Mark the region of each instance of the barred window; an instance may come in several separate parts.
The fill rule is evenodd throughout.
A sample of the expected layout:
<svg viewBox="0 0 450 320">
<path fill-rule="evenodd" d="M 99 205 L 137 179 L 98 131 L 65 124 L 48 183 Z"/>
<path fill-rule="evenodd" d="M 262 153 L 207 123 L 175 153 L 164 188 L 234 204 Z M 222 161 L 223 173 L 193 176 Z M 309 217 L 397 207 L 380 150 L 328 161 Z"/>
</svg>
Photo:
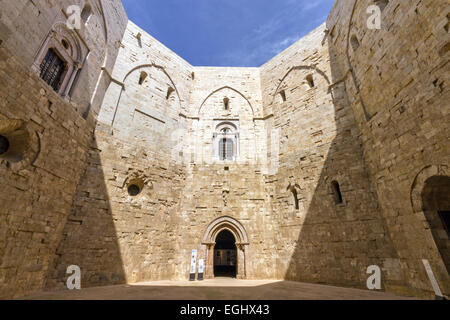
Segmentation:
<svg viewBox="0 0 450 320">
<path fill-rule="evenodd" d="M 219 151 L 219 155 L 221 160 L 233 160 L 234 156 L 234 144 L 232 140 L 230 139 L 222 139 L 220 140 Z"/>
<path fill-rule="evenodd" d="M 49 85 L 57 92 L 60 88 L 62 76 L 66 68 L 66 64 L 56 53 L 54 49 L 50 48 L 47 53 L 40 66 L 40 77 Z"/>
</svg>

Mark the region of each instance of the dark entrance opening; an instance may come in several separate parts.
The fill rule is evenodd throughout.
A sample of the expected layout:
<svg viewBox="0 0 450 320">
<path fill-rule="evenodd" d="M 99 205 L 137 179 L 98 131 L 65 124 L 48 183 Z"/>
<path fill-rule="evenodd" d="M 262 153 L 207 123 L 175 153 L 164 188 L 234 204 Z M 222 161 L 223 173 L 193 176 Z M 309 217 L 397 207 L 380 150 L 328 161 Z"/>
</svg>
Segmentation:
<svg viewBox="0 0 450 320">
<path fill-rule="evenodd" d="M 0 155 L 5 154 L 8 150 L 10 146 L 9 141 L 7 138 L 1 135 L 0 136 Z"/>
<path fill-rule="evenodd" d="M 233 234 L 227 230 L 222 230 L 218 235 L 216 239 L 216 243 L 214 253 L 214 276 L 219 277 L 236 277 L 237 271 L 237 258 L 236 241 Z"/>
<path fill-rule="evenodd" d="M 428 221 L 433 237 L 441 255 L 448 272 L 450 272 L 450 250 L 447 250 L 450 246 L 450 177 L 446 176 L 434 176 L 426 180 L 422 193 L 423 207 L 424 213 Z"/>
</svg>

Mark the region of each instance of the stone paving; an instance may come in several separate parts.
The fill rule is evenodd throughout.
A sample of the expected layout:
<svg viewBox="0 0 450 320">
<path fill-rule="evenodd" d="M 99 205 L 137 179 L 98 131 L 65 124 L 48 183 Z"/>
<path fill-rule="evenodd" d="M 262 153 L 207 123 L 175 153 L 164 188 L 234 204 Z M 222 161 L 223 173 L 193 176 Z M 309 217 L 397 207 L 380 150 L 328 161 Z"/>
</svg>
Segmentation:
<svg viewBox="0 0 450 320">
<path fill-rule="evenodd" d="M 177 281 L 166 281 L 146 282 L 134 284 L 91 288 L 73 291 L 45 292 L 23 298 L 27 300 L 401 300 L 416 299 L 407 297 L 397 296 L 389 293 L 321 285 L 286 281 L 262 280 L 240 280 L 225 278 L 218 278 L 201 282 Z"/>
</svg>

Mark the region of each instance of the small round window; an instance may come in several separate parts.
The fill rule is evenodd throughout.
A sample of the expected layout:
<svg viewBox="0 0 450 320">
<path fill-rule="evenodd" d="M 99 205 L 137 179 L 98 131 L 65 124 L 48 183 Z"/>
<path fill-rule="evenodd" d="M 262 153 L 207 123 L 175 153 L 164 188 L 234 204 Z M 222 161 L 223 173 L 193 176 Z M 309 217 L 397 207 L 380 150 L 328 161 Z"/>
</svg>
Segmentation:
<svg viewBox="0 0 450 320">
<path fill-rule="evenodd" d="M 0 136 L 0 155 L 5 154 L 7 152 L 8 152 L 10 146 L 9 141 L 7 138 L 1 135 Z"/>
<path fill-rule="evenodd" d="M 130 196 L 135 196 L 139 195 L 140 191 L 141 193 L 141 189 L 138 185 L 134 184 L 130 184 L 132 185 L 128 186 L 128 192 Z"/>
</svg>

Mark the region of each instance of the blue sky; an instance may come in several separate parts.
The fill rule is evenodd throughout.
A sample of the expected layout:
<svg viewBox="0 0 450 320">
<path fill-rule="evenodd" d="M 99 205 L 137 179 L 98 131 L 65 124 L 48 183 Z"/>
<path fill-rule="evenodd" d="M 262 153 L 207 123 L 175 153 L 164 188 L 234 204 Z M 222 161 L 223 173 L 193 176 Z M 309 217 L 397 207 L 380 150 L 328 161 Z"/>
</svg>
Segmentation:
<svg viewBox="0 0 450 320">
<path fill-rule="evenodd" d="M 232 66 L 259 67 L 302 37 L 323 23 L 331 10 L 334 0 L 122 0 L 130 19 L 154 37 L 194 66 Z"/>
</svg>

